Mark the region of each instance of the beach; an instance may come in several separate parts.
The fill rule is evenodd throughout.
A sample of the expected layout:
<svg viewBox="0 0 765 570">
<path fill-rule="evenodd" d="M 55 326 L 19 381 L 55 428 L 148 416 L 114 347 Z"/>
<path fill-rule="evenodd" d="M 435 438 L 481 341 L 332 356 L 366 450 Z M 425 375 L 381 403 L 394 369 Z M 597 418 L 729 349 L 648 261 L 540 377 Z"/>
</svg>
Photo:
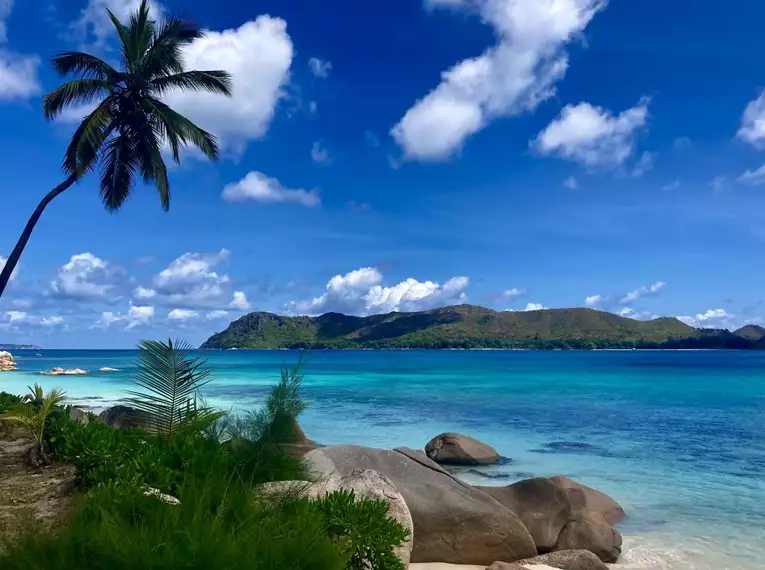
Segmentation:
<svg viewBox="0 0 765 570">
<path fill-rule="evenodd" d="M 753 570 L 762 566 L 759 546 L 765 542 L 765 447 L 762 436 L 765 405 L 764 354 L 756 352 L 706 352 L 362 351 L 318 352 L 302 353 L 305 376 L 303 392 L 310 405 L 300 422 L 309 437 L 322 444 L 351 443 L 385 448 L 403 446 L 421 449 L 430 438 L 446 430 L 465 433 L 493 445 L 507 460 L 495 467 L 461 469 L 457 474 L 467 482 L 484 485 L 505 485 L 524 478 L 563 474 L 610 494 L 623 505 L 629 516 L 620 528 L 626 542 L 618 567 L 635 569 L 700 570 Z M 72 402 L 102 409 L 124 398 L 133 365 L 133 351 L 41 351 L 41 358 L 34 352 L 15 351 L 19 371 L 0 374 L 0 391 L 21 392 L 36 381 L 47 387 L 65 388 Z M 204 351 L 215 378 L 203 391 L 211 403 L 221 407 L 249 409 L 259 405 L 283 366 L 294 364 L 302 355 L 288 351 Z M 86 369 L 87 376 L 45 377 L 38 373 L 55 367 Z M 97 372 L 102 368 L 118 369 L 112 372 Z"/>
</svg>

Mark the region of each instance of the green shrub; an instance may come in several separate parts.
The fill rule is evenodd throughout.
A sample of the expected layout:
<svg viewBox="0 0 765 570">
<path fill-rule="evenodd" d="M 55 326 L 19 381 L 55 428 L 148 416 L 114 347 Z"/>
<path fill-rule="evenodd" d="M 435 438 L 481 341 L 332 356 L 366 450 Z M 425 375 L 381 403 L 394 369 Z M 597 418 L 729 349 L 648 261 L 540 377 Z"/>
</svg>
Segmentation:
<svg viewBox="0 0 765 570">
<path fill-rule="evenodd" d="M 328 535 L 338 542 L 344 552 L 350 556 L 346 570 L 366 570 L 370 568 L 377 570 L 403 570 L 404 566 L 392 551 L 404 543 L 410 534 L 404 526 L 388 517 L 389 507 L 386 502 L 362 498 L 357 500 L 353 491 L 339 491 L 328 495 L 315 503 L 319 511 L 323 514 Z"/>
<path fill-rule="evenodd" d="M 16 395 L 5 392 L 0 392 L 0 414 L 7 412 L 19 405 L 22 401 L 20 397 Z"/>
</svg>

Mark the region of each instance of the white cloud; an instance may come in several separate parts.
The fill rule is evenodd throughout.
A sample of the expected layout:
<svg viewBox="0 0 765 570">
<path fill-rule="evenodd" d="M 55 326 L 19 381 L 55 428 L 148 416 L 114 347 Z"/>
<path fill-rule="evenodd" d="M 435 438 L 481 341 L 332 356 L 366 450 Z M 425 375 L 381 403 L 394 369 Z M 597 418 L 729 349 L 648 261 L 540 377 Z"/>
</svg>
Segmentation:
<svg viewBox="0 0 765 570">
<path fill-rule="evenodd" d="M 225 70 L 233 76 L 232 98 L 205 92 L 173 91 L 164 96 L 166 103 L 218 137 L 222 147 L 235 153 L 241 152 L 249 141 L 262 138 L 269 127 L 279 103 L 285 96 L 285 87 L 289 82 L 294 48 L 284 20 L 266 15 L 261 15 L 237 28 L 220 31 L 206 30 L 206 36 L 187 46 L 183 53 L 186 70 Z M 75 30 L 90 32 L 101 43 L 114 34 L 112 25 L 103 9 L 109 6 L 123 21 L 140 4 L 140 0 L 91 0 L 74 26 Z M 80 121 L 88 109 L 78 108 L 67 113 L 61 120 Z M 154 14 L 161 12 L 161 6 L 153 1 Z"/>
<path fill-rule="evenodd" d="M 730 324 L 729 321 L 735 316 L 728 313 L 723 309 L 709 309 L 703 313 L 700 313 L 694 316 L 678 316 L 677 319 L 691 326 L 699 328 L 719 328 L 726 327 Z"/>
<path fill-rule="evenodd" d="M 676 180 L 672 182 L 664 185 L 662 188 L 663 191 L 671 191 L 676 189 L 680 187 L 681 185 L 680 180 Z"/>
<path fill-rule="evenodd" d="M 760 185 L 765 184 L 765 164 L 759 168 L 755 170 L 748 170 L 745 172 L 737 179 L 739 182 L 751 185 Z"/>
<path fill-rule="evenodd" d="M 10 279 L 10 281 L 14 281 L 17 278 L 20 267 L 20 263 L 17 263 L 16 267 L 14 269 L 11 274 Z M 7 261 L 7 257 L 0 256 L 0 272 L 4 268 Z"/>
<path fill-rule="evenodd" d="M 269 177 L 260 172 L 250 171 L 241 181 L 225 186 L 222 195 L 225 200 L 231 202 L 242 202 L 251 200 L 257 202 L 270 204 L 277 203 L 296 203 L 308 207 L 314 207 L 320 205 L 320 198 L 316 190 L 290 189 L 283 186 L 277 179 Z"/>
<path fill-rule="evenodd" d="M 337 275 L 327 282 L 325 294 L 310 300 L 290 303 L 289 308 L 294 312 L 311 315 L 329 312 L 337 312 L 356 315 L 380 314 L 395 311 L 407 312 L 424 310 L 466 301 L 466 289 L 469 283 L 468 277 L 454 277 L 442 284 L 430 281 L 421 282 L 412 278 L 407 279 L 393 286 L 382 286 L 383 275 L 377 268 L 366 267 L 341 275 Z"/>
<path fill-rule="evenodd" d="M 643 286 L 628 293 L 621 298 L 619 302 L 622 304 L 630 304 L 644 297 L 658 294 L 667 284 L 661 280 L 649 286 Z"/>
<path fill-rule="evenodd" d="M 311 114 L 315 114 L 318 110 L 318 106 L 317 102 L 312 100 L 313 101 L 309 101 L 308 108 L 309 106 L 309 111 Z"/>
<path fill-rule="evenodd" d="M 568 57 L 564 49 L 567 43 L 580 35 L 597 12 L 605 7 L 606 0 L 478 0 L 461 2 L 457 0 L 428 0 L 428 7 L 451 7 L 476 9 L 484 21 L 494 29 L 498 42 L 479 56 L 464 60 L 442 74 L 441 84 L 413 105 L 391 131 L 393 137 L 403 150 L 406 157 L 418 160 L 445 160 L 460 149 L 466 139 L 483 128 L 495 118 L 516 115 L 535 109 L 539 103 L 555 95 L 555 84 L 567 73 Z"/>
<path fill-rule="evenodd" d="M 318 141 L 313 143 L 311 153 L 311 157 L 314 162 L 321 164 L 329 164 L 331 161 L 329 153 L 327 149 L 323 146 L 321 142 Z"/>
<path fill-rule="evenodd" d="M 572 176 L 571 176 L 563 182 L 565 187 L 570 189 L 575 190 L 579 188 L 579 186 L 578 182 L 576 178 Z"/>
<path fill-rule="evenodd" d="M 235 291 L 228 275 L 216 273 L 215 268 L 229 259 L 230 253 L 224 249 L 216 254 L 198 253 L 187 253 L 179 257 L 153 278 L 150 287 L 139 286 L 134 291 L 134 297 L 141 301 L 152 300 L 153 303 L 180 309 L 202 309 L 220 310 L 230 307 L 235 308 L 249 308 L 246 296 L 243 292 Z"/>
<path fill-rule="evenodd" d="M 750 102 L 745 109 L 741 121 L 741 125 L 737 134 L 738 138 L 756 147 L 761 148 L 765 147 L 765 91 L 758 96 L 758 98 Z"/>
<path fill-rule="evenodd" d="M 536 311 L 544 310 L 547 308 L 541 304 L 537 303 L 528 303 L 525 308 L 524 310 L 525 312 Z"/>
<path fill-rule="evenodd" d="M 224 318 L 228 316 L 228 311 L 222 310 L 215 310 L 207 313 L 204 317 L 208 320 L 213 320 L 220 319 Z"/>
<path fill-rule="evenodd" d="M 624 317 L 634 317 L 635 313 L 634 309 L 630 307 L 624 307 L 619 310 L 617 314 Z"/>
<path fill-rule="evenodd" d="M 311 57 L 308 62 L 308 66 L 310 71 L 315 77 L 322 78 L 328 78 L 332 69 L 332 65 L 330 61 L 323 60 L 319 58 L 315 57 Z"/>
<path fill-rule="evenodd" d="M 25 100 L 41 92 L 41 87 L 38 77 L 38 70 L 40 63 L 40 59 L 37 55 L 22 54 L 9 50 L 4 47 L 8 35 L 7 22 L 13 7 L 13 0 L 0 0 L 0 101 Z"/>
<path fill-rule="evenodd" d="M 135 12 L 141 4 L 141 0 L 89 0 L 86 6 L 81 11 L 79 19 L 72 23 L 70 27 L 72 32 L 80 39 L 84 41 L 91 37 L 95 38 L 97 44 L 102 45 L 115 34 L 114 28 L 105 11 L 110 9 L 120 21 L 126 22 L 131 14 Z M 154 0 L 149 0 L 150 13 L 156 18 L 164 12 L 164 8 Z"/>
<path fill-rule="evenodd" d="M 25 311 L 7 311 L 0 314 L 0 329 L 5 330 L 19 330 L 25 328 L 29 328 L 40 327 L 48 329 L 52 329 L 64 325 L 65 321 L 63 317 L 57 315 L 47 316 L 39 316 L 30 314 Z"/>
<path fill-rule="evenodd" d="M 170 320 L 184 321 L 191 320 L 199 318 L 199 314 L 196 310 L 180 309 L 173 309 L 168 313 L 167 318 Z"/>
<path fill-rule="evenodd" d="M 120 286 L 126 283 L 128 278 L 124 268 L 109 263 L 88 252 L 71 256 L 69 262 L 60 267 L 55 278 L 50 284 L 50 294 L 59 298 L 81 300 L 104 300 L 114 296 Z"/>
<path fill-rule="evenodd" d="M 648 116 L 648 100 L 643 98 L 638 105 L 615 116 L 608 110 L 584 102 L 577 105 L 567 105 L 562 111 L 559 117 L 553 121 L 531 142 L 531 146 L 543 155 L 556 155 L 589 166 L 617 166 L 625 162 L 634 152 L 634 141 L 637 131 L 645 126 Z M 642 169 L 646 169 L 652 161 L 652 154 L 645 154 L 641 158 Z"/>
<path fill-rule="evenodd" d="M 155 314 L 155 308 L 152 306 L 137 306 L 131 304 L 127 313 L 103 312 L 98 320 L 91 328 L 102 328 L 107 329 L 114 325 L 124 325 L 124 330 L 130 330 L 136 327 L 148 324 Z"/>
<path fill-rule="evenodd" d="M 597 294 L 590 296 L 586 297 L 585 301 L 586 307 L 594 307 L 600 304 L 606 300 L 602 295 Z"/>
<path fill-rule="evenodd" d="M 527 291 L 523 288 L 512 288 L 502 292 L 502 297 L 507 300 L 517 298 L 527 294 Z"/>
<path fill-rule="evenodd" d="M 655 156 L 652 152 L 644 151 L 640 157 L 637 163 L 633 168 L 632 173 L 631 173 L 634 178 L 638 178 L 643 176 L 647 172 L 653 169 L 654 165 Z"/>
</svg>

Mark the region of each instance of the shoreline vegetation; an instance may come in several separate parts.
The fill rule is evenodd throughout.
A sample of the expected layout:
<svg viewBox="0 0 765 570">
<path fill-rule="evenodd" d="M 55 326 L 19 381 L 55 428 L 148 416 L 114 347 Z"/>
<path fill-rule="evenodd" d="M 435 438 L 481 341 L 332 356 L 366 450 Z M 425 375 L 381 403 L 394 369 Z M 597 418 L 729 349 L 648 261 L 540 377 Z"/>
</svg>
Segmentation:
<svg viewBox="0 0 765 570">
<path fill-rule="evenodd" d="M 379 449 L 351 445 L 321 446 L 307 438 L 297 422 L 306 405 L 300 396 L 302 377 L 300 362 L 283 372 L 260 410 L 223 412 L 207 405 L 198 392 L 212 378 L 204 360 L 188 343 L 144 341 L 139 345 L 132 390 L 127 392 L 127 406 L 114 406 L 97 415 L 67 404 L 64 392 L 35 386 L 23 397 L 0 392 L 0 464 L 11 476 L 0 479 L 0 567 L 10 570 L 195 569 L 396 570 L 425 569 L 443 564 L 470 564 L 493 570 L 554 567 L 564 570 L 602 570 L 621 556 L 622 538 L 615 527 L 626 515 L 621 506 L 608 496 L 565 477 L 527 479 L 504 487 L 472 487 L 453 476 L 447 468 L 470 466 L 477 469 L 506 461 L 491 446 L 459 433 L 437 435 L 421 451 L 407 448 Z"/>
<path fill-rule="evenodd" d="M 368 349 L 404 350 L 408 349 L 535 350 L 765 350 L 765 328 L 751 324 L 733 332 L 721 329 L 696 329 L 675 318 L 659 318 L 647 321 L 640 321 L 601 311 L 581 308 L 544 310 L 523 312 L 498 311 L 470 305 L 460 305 L 412 313 L 392 313 L 362 317 L 328 313 L 317 317 L 285 316 L 264 312 L 253 312 L 233 321 L 226 330 L 213 335 L 200 345 L 200 349 L 317 349 L 321 350 Z"/>
</svg>

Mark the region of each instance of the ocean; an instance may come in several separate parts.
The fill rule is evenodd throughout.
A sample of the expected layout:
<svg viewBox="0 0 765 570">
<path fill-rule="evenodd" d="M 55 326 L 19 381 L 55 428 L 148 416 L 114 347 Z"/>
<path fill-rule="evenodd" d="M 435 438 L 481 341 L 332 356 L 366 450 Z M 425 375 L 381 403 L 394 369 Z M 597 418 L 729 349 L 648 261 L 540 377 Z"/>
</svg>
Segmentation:
<svg viewBox="0 0 765 570">
<path fill-rule="evenodd" d="M 629 517 L 620 528 L 625 538 L 624 556 L 616 568 L 682 570 L 762 570 L 765 561 L 765 352 L 710 351 L 706 352 L 617 351 L 597 352 L 467 351 L 320 351 L 304 353 L 285 351 L 204 352 L 215 379 L 203 390 L 210 402 L 229 410 L 258 407 L 283 368 L 304 357 L 304 395 L 310 405 L 300 422 L 309 437 L 322 444 L 350 443 L 380 447 L 408 446 L 422 449 L 429 439 L 444 431 L 463 432 L 490 444 L 511 461 L 497 467 L 463 470 L 457 474 L 473 484 L 505 485 L 523 478 L 563 474 L 610 494 L 624 506 Z M 45 351 L 37 358 L 34 351 L 15 351 L 20 371 L 0 374 L 0 390 L 19 393 L 33 382 L 65 388 L 71 401 L 100 409 L 120 400 L 129 387 L 134 351 Z M 85 377 L 43 377 L 38 373 L 56 366 L 93 371 Z M 118 368 L 120 372 L 100 373 L 102 367 Z"/>
</svg>

